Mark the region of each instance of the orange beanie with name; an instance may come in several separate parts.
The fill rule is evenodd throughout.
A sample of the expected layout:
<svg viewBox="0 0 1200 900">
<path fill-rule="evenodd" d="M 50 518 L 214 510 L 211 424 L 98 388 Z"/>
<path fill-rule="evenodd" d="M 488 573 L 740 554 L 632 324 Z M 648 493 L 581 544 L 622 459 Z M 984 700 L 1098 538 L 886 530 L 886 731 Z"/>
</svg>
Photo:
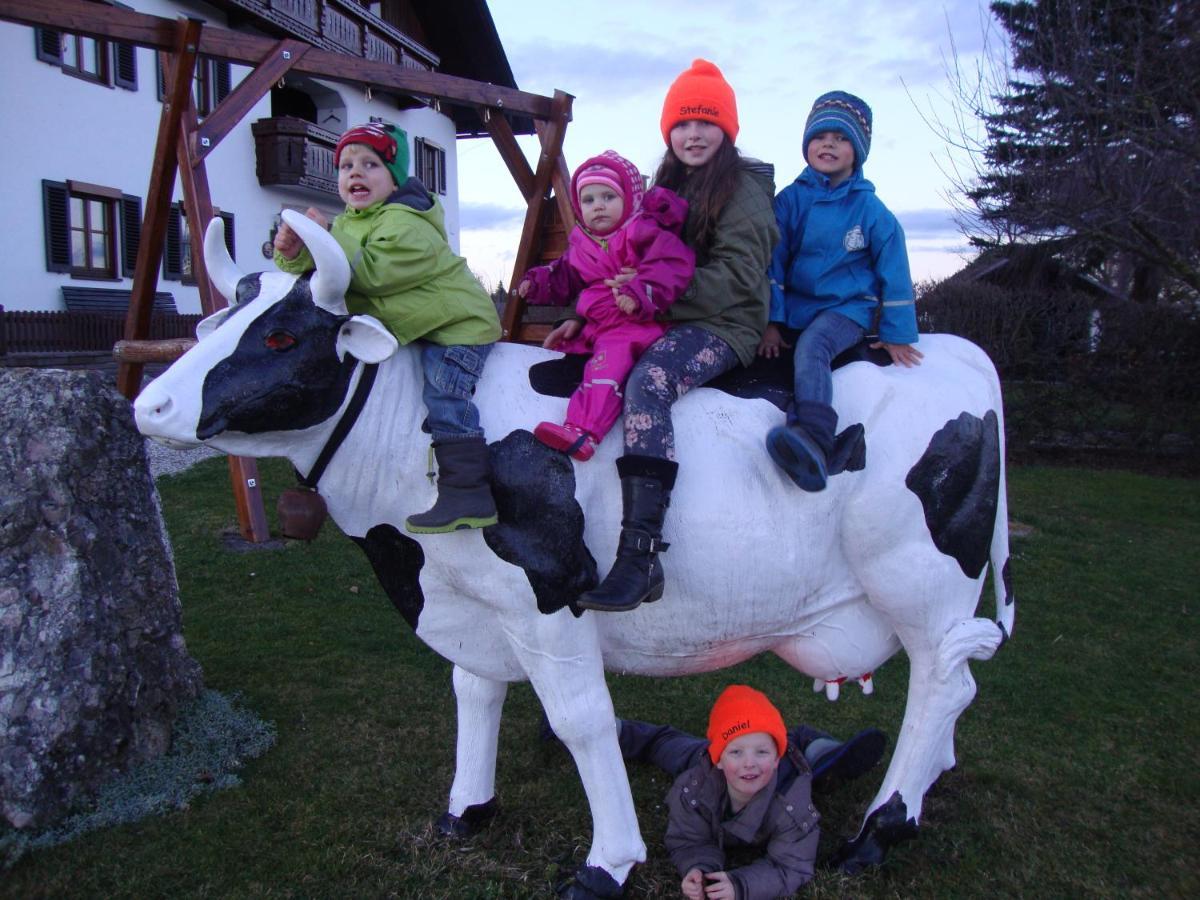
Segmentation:
<svg viewBox="0 0 1200 900">
<path fill-rule="evenodd" d="M 780 712 L 763 693 L 745 685 L 732 685 L 724 690 L 714 704 L 710 714 L 707 736 L 710 742 L 709 755 L 714 764 L 718 762 L 727 745 L 733 740 L 747 734 L 758 732 L 768 733 L 774 741 L 780 756 L 784 754 L 787 744 L 787 732 Z"/>
<path fill-rule="evenodd" d="M 660 126 L 665 143 L 670 144 L 670 132 L 674 126 L 684 121 L 696 119 L 713 123 L 722 129 L 731 143 L 736 141 L 739 128 L 735 93 L 716 65 L 704 59 L 695 59 L 690 68 L 678 76 L 668 90 L 662 112 Z"/>
</svg>

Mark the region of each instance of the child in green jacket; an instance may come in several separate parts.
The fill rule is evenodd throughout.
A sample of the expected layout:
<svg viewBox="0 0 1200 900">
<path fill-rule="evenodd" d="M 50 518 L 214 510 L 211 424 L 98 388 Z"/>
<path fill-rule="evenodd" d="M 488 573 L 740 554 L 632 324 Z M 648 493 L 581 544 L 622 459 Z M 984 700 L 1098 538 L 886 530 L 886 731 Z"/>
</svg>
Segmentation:
<svg viewBox="0 0 1200 900">
<path fill-rule="evenodd" d="M 465 264 L 447 243 L 442 206 L 417 178 L 408 176 L 408 146 L 405 132 L 391 125 L 372 123 L 345 131 L 334 150 L 339 194 L 348 207 L 328 226 L 320 212 L 309 208 L 307 215 L 329 229 L 348 257 L 352 274 L 346 300 L 348 312 L 377 317 L 402 344 L 418 341 L 424 375 L 423 397 L 438 464 L 438 499 L 429 511 L 406 518 L 406 530 L 415 533 L 440 533 L 495 524 L 498 518 L 489 485 L 490 468 L 487 444 L 472 397 L 487 357 L 501 330 L 496 308 Z M 294 231 L 283 223 L 274 238 L 275 262 L 284 272 L 303 273 L 315 267 L 312 256 Z"/>
</svg>

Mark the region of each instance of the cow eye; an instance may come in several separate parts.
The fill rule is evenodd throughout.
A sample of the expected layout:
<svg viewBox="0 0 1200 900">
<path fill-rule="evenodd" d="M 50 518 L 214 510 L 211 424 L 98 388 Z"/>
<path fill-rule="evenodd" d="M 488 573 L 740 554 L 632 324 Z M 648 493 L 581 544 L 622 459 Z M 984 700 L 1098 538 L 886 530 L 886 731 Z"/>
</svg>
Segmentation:
<svg viewBox="0 0 1200 900">
<path fill-rule="evenodd" d="M 279 352 L 287 351 L 293 348 L 296 343 L 296 339 L 291 333 L 282 330 L 271 332 L 265 339 L 265 345 L 268 349 Z"/>
</svg>

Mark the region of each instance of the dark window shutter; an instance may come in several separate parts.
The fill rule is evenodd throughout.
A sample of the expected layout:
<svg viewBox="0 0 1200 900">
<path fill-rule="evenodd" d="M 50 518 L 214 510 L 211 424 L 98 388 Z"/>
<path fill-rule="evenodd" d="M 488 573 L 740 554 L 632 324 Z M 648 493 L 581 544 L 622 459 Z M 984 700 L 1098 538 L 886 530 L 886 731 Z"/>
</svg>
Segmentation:
<svg viewBox="0 0 1200 900">
<path fill-rule="evenodd" d="M 132 45 L 116 43 L 113 46 L 113 62 L 114 82 L 116 86 L 133 91 L 137 91 L 137 63 L 136 48 Z"/>
<path fill-rule="evenodd" d="M 227 61 L 220 61 L 212 60 L 214 88 L 213 104 L 214 108 L 226 98 L 231 91 L 231 64 Z"/>
<path fill-rule="evenodd" d="M 234 222 L 234 214 L 226 212 L 219 212 L 224 224 L 224 238 L 226 246 L 231 258 L 236 262 Z"/>
<path fill-rule="evenodd" d="M 178 281 L 182 279 L 181 240 L 181 211 L 179 203 L 174 203 L 170 206 L 168 214 L 163 256 L 163 280 L 174 280 Z"/>
<path fill-rule="evenodd" d="M 121 264 L 123 276 L 132 278 L 135 274 L 137 258 L 140 242 L 141 218 L 141 197 L 123 194 L 120 203 Z"/>
<path fill-rule="evenodd" d="M 70 239 L 69 202 L 68 192 L 65 183 L 43 180 L 44 229 L 47 272 L 69 272 L 71 268 Z"/>
<path fill-rule="evenodd" d="M 35 40 L 35 53 L 38 60 L 55 65 L 61 65 L 62 59 L 62 32 L 57 30 L 40 28 L 34 28 Z"/>
</svg>

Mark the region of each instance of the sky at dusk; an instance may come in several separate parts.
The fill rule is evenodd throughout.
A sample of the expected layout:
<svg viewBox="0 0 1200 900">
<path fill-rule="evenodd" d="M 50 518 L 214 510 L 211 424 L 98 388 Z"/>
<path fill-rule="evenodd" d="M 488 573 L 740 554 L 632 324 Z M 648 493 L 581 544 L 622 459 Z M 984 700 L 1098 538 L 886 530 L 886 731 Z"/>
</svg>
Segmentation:
<svg viewBox="0 0 1200 900">
<path fill-rule="evenodd" d="M 957 58 L 959 68 L 973 74 L 986 42 L 1002 46 L 983 2 L 968 0 L 897 3 L 892 0 L 805 2 L 628 0 L 581 4 L 556 0 L 490 0 L 488 4 L 520 89 L 549 96 L 557 88 L 575 97 L 564 150 L 568 169 L 606 149 L 614 149 L 652 176 L 665 148 L 659 129 L 662 102 L 670 82 L 698 56 L 716 62 L 736 92 L 740 127 L 737 145 L 743 153 L 775 164 L 777 191 L 796 177 L 804 166 L 800 142 L 805 119 L 815 97 L 828 90 L 846 90 L 865 99 L 874 112 L 873 142 L 863 171 L 905 229 L 914 280 L 942 278 L 962 267 L 969 251 L 951 216 L 952 170 L 964 162 L 929 121 L 954 122 L 948 66 Z M 524 213 L 523 200 L 492 142 L 487 138 L 458 142 L 462 254 L 489 286 L 509 282 Z M 521 138 L 521 145 L 532 165 L 536 163 L 536 138 Z"/>
</svg>

